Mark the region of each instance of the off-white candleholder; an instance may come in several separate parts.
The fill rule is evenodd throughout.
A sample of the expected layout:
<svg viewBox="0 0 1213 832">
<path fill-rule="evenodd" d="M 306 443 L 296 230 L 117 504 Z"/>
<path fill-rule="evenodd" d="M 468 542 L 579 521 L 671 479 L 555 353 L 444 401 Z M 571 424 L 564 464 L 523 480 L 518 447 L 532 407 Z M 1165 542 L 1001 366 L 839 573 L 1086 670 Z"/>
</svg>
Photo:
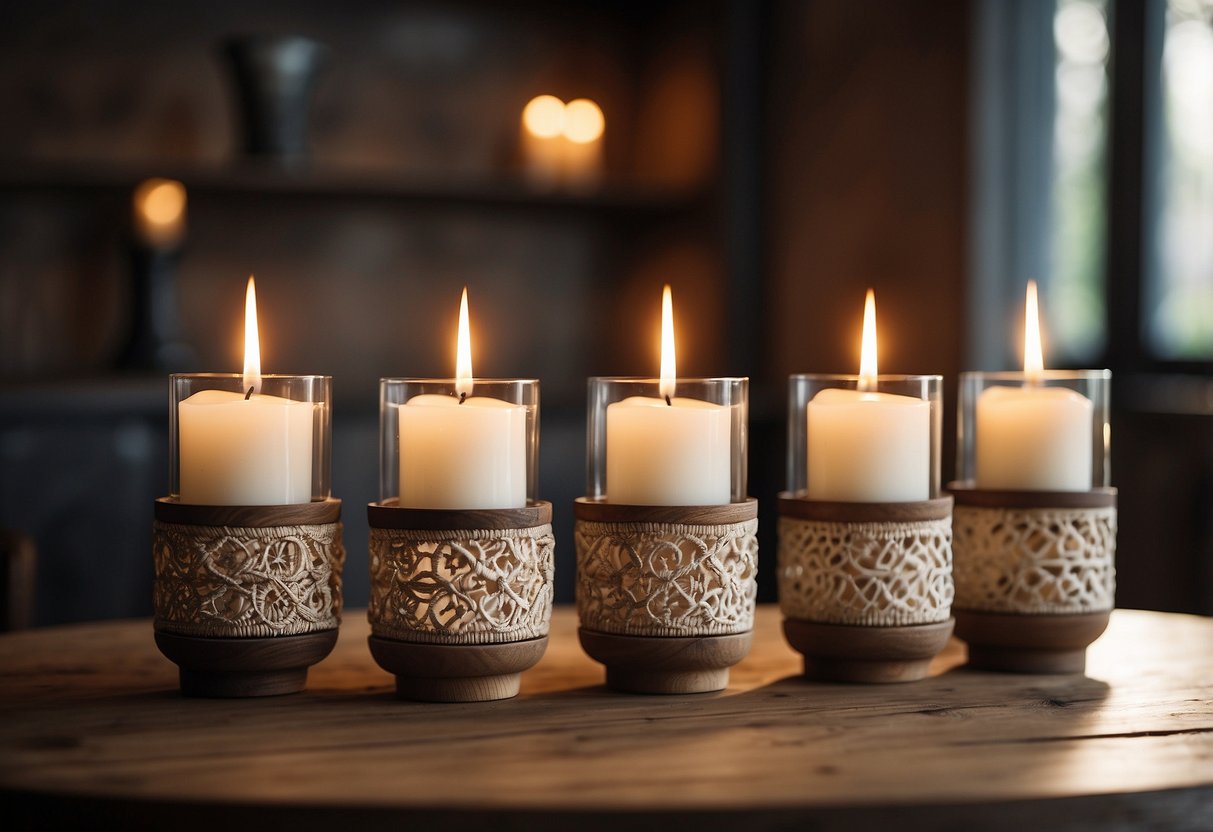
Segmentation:
<svg viewBox="0 0 1213 832">
<path fill-rule="evenodd" d="M 954 627 L 951 610 L 954 591 L 951 570 L 951 497 L 904 503 L 845 503 L 807 500 L 785 492 L 780 498 L 778 569 L 780 605 L 785 617 L 784 630 L 789 643 L 804 655 L 805 675 L 815 679 L 856 682 L 907 682 L 926 677 L 932 659 L 945 647 Z"/>
<path fill-rule="evenodd" d="M 156 501 L 153 533 L 155 640 L 162 653 L 179 666 L 181 692 L 192 697 L 250 697 L 293 693 L 305 688 L 308 668 L 329 654 L 336 642 L 342 602 L 341 580 L 344 551 L 341 538 L 340 501 L 332 498 L 307 504 L 279 506 L 203 506 L 182 504 L 167 496 Z"/>
<path fill-rule="evenodd" d="M 552 607 L 554 542 L 549 501 L 533 501 L 522 509 L 453 510 L 400 508 L 393 500 L 369 505 L 371 592 L 368 615 L 371 626 L 370 649 L 376 663 L 395 676 L 397 693 L 400 698 L 425 701 L 468 702 L 511 698 L 519 693 L 522 672 L 536 664 L 546 649 Z"/>
<path fill-rule="evenodd" d="M 628 506 L 582 498 L 575 502 L 575 538 L 578 572 L 576 593 L 582 646 L 590 656 L 606 666 L 606 684 L 615 690 L 634 693 L 673 694 L 710 692 L 728 687 L 729 669 L 749 652 L 757 586 L 757 501 L 753 499 L 719 506 L 686 507 Z"/>
<path fill-rule="evenodd" d="M 981 669 L 1029 673 L 1080 673 L 1085 670 L 1086 648 L 1105 630 L 1114 606 L 1117 516 L 1115 488 L 1100 488 L 1085 492 L 1000 491 L 975 489 L 962 482 L 949 485 L 956 500 L 954 528 L 957 635 L 969 644 L 969 666 Z"/>
<path fill-rule="evenodd" d="M 1032 375 L 1016 372 L 965 372 L 959 378 L 959 398 L 957 480 L 948 486 L 955 498 L 955 562 L 957 635 L 969 644 L 968 664 L 979 669 L 1028 673 L 1083 673 L 1086 665 L 1086 648 L 1105 631 L 1114 605 L 1117 492 L 1110 486 L 1110 372 L 1106 370 L 1049 370 Z M 980 419 L 983 398 L 996 391 L 1020 397 L 1019 421 Z M 1029 408 L 1033 401 L 1066 402 L 1065 410 Z"/>
</svg>

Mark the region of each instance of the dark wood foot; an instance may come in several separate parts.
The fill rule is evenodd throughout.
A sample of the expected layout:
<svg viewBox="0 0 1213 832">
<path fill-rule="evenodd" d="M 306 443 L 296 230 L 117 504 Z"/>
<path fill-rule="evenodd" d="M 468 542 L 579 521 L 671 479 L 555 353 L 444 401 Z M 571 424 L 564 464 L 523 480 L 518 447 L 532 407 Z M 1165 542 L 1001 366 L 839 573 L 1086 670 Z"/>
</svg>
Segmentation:
<svg viewBox="0 0 1213 832">
<path fill-rule="evenodd" d="M 968 644 L 969 651 L 968 666 L 975 669 L 1028 674 L 1080 674 L 1085 672 L 1086 648 L 1104 632 L 1110 618 L 1110 611 L 1070 615 L 1011 614 L 956 610 L 957 636 Z"/>
<path fill-rule="evenodd" d="M 729 679 L 729 669 L 749 652 L 753 634 L 749 632 L 731 635 L 691 637 L 647 637 L 610 634 L 580 628 L 579 639 L 587 654 L 606 666 L 606 685 L 619 692 L 651 694 L 681 694 L 713 692 L 726 689 Z"/>
<path fill-rule="evenodd" d="M 370 636 L 368 640 L 371 654 L 380 667 L 396 676 L 397 697 L 409 700 L 435 702 L 475 702 L 499 700 L 516 696 L 520 690 L 521 673 L 536 664 L 544 654 L 548 641 L 546 637 L 517 642 L 478 645 L 415 643 Z"/>
<path fill-rule="evenodd" d="M 183 694 L 190 697 L 231 698 L 274 696 L 299 692 L 305 688 L 308 668 L 326 657 L 336 644 L 338 631 L 334 629 L 300 635 L 257 638 L 213 638 L 186 636 L 156 631 L 155 640 L 162 653 L 179 666 L 180 687 Z"/>
<path fill-rule="evenodd" d="M 799 619 L 785 619 L 784 632 L 789 643 L 804 656 L 805 676 L 813 680 L 862 683 L 897 683 L 917 681 L 928 676 L 931 660 L 944 649 L 953 631 L 954 619 L 932 624 L 894 627 L 860 626 L 825 624 Z"/>
</svg>

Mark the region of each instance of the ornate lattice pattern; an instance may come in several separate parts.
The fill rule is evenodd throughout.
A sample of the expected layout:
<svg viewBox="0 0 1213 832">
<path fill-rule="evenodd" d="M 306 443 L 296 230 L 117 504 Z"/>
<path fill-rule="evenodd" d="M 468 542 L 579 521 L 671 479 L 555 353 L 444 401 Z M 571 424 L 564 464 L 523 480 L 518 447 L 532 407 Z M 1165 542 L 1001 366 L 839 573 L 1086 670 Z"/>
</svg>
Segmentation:
<svg viewBox="0 0 1213 832">
<path fill-rule="evenodd" d="M 955 543 L 957 606 L 966 609 L 1018 613 L 1070 614 L 1108 611 L 1114 607 L 1117 516 L 1115 507 L 1066 509 L 1050 508 L 1017 509 L 957 506 L 955 510 Z"/>
<path fill-rule="evenodd" d="M 341 523 L 264 527 L 196 526 L 155 521 L 153 531 L 155 627 L 160 631 L 192 636 L 215 637 L 257 637 L 295 635 L 331 629 L 339 626 L 342 600 L 341 578 L 344 555 Z"/>
<path fill-rule="evenodd" d="M 875 626 L 903 626 L 943 622 L 949 618 L 953 595 L 950 518 L 911 522 L 830 522 L 781 517 L 779 528 L 778 570 L 780 605 L 785 616 L 823 623 Z"/>
<path fill-rule="evenodd" d="M 415 642 L 467 644 L 499 643 L 526 640 L 547 635 L 551 616 L 554 564 L 554 539 L 550 523 L 528 529 L 435 531 L 370 528 L 371 593 L 368 615 L 375 636 Z"/>
<path fill-rule="evenodd" d="M 578 521 L 574 530 L 578 569 L 576 593 L 581 626 L 600 632 L 648 636 L 691 636 L 745 633 L 753 628 L 758 544 L 756 519 L 744 522 L 718 525 L 691 525 L 670 523 Z"/>
</svg>

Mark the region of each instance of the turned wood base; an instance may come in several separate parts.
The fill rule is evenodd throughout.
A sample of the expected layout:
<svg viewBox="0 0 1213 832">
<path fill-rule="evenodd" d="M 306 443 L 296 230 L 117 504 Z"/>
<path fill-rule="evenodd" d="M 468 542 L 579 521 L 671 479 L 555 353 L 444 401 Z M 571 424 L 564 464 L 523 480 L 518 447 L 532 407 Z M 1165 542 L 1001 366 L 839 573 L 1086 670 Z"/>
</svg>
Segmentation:
<svg viewBox="0 0 1213 832">
<path fill-rule="evenodd" d="M 683 694 L 712 692 L 725 689 L 728 685 L 730 668 L 741 660 L 749 651 L 752 639 L 752 632 L 729 635 L 688 637 L 648 637 L 610 634 L 579 627 L 580 643 L 587 654 L 606 666 L 606 683 L 609 688 L 622 692 L 649 694 Z"/>
<path fill-rule="evenodd" d="M 916 681 L 927 677 L 932 659 L 944 649 L 953 631 L 955 620 L 923 625 L 895 626 L 866 626 L 826 624 L 788 617 L 783 624 L 785 636 L 790 644 L 804 655 L 804 674 L 812 680 L 867 683 L 896 683 Z"/>
<path fill-rule="evenodd" d="M 1045 674 L 1080 674 L 1085 672 L 1086 648 L 1105 631 L 1110 617 L 1110 611 L 1079 614 L 1014 614 L 956 610 L 956 635 L 968 644 L 968 666 L 975 669 L 1020 673 Z"/>
<path fill-rule="evenodd" d="M 339 631 L 333 629 L 313 633 L 273 637 L 231 638 L 215 638 L 187 636 L 155 631 L 155 641 L 162 653 L 179 666 L 180 690 L 186 697 L 235 698 L 271 696 L 296 693 L 305 689 L 308 668 L 326 657 L 336 644 Z"/>
<path fill-rule="evenodd" d="M 522 672 L 535 665 L 544 654 L 548 640 L 546 636 L 523 641 L 486 644 L 445 644 L 406 642 L 371 635 L 368 639 L 371 654 L 380 667 L 395 675 L 397 695 L 401 699 L 431 702 L 480 702 L 512 698 L 519 693 Z"/>
</svg>

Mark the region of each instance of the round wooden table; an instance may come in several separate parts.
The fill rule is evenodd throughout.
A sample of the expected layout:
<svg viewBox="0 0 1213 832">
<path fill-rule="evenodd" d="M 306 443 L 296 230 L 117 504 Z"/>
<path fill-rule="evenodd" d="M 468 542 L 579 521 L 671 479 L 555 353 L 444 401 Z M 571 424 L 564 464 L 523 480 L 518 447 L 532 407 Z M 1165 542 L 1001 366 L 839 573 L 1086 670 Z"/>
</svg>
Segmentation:
<svg viewBox="0 0 1213 832">
<path fill-rule="evenodd" d="M 189 700 L 176 691 L 176 668 L 155 650 L 150 621 L 117 621 L 0 636 L 0 800 L 8 829 L 69 823 L 110 826 L 196 828 L 459 830 L 484 827 L 610 829 L 714 828 L 933 828 L 1213 829 L 1213 619 L 1118 610 L 1106 635 L 1091 648 L 1087 676 L 1015 676 L 962 670 L 963 646 L 954 641 L 925 681 L 892 687 L 809 683 L 799 677 L 800 661 L 781 636 L 778 610 L 760 608 L 752 653 L 734 669 L 730 688 L 722 694 L 658 697 L 612 694 L 602 687 L 603 672 L 577 645 L 575 611 L 561 608 L 555 614 L 550 648 L 514 701 L 461 705 L 416 704 L 394 700 L 391 677 L 376 667 L 367 651 L 365 613 L 349 611 L 335 653 L 313 669 L 303 694 L 256 700 Z"/>
</svg>

